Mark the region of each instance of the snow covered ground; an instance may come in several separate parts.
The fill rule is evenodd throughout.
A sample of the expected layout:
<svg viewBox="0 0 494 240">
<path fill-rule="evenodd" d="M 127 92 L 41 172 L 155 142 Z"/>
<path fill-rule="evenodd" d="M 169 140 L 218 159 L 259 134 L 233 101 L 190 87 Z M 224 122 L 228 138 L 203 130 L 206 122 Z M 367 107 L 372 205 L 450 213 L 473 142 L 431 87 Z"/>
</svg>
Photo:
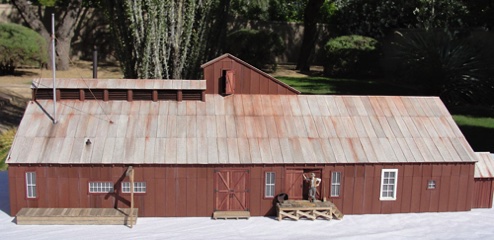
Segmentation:
<svg viewBox="0 0 494 240">
<path fill-rule="evenodd" d="M 384 215 L 349 215 L 340 220 L 318 220 L 314 221 L 304 220 L 296 221 L 284 220 L 280 222 L 273 218 L 259 217 L 253 217 L 248 220 L 214 220 L 207 218 L 139 218 L 137 224 L 131 229 L 124 226 L 92 226 L 52 225 L 42 226 L 16 225 L 13 218 L 9 216 L 8 180 L 7 172 L 0 172 L 0 239 L 23 239 L 109 239 L 144 239 L 148 240 L 155 239 L 264 239 L 300 240 L 307 238 L 320 240 L 325 239 L 460 239 L 494 239 L 494 209 L 476 209 L 469 212 L 443 213 L 396 214 Z"/>
</svg>

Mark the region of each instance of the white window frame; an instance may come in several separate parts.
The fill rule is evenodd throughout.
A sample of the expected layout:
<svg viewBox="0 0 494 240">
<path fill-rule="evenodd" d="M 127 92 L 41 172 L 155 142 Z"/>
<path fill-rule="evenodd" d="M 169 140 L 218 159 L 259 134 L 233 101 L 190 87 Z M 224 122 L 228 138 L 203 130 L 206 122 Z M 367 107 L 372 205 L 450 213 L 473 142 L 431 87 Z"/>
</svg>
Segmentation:
<svg viewBox="0 0 494 240">
<path fill-rule="evenodd" d="M 88 185 L 89 193 L 113 193 L 114 189 L 114 186 L 112 182 L 103 182 L 91 181 L 93 182 L 89 182 Z"/>
<path fill-rule="evenodd" d="M 29 198 L 37 198 L 37 194 L 36 179 L 36 172 L 26 172 L 26 197 Z"/>
<path fill-rule="evenodd" d="M 336 171 L 332 171 L 334 172 L 331 172 L 331 182 L 330 197 L 340 197 L 341 191 L 341 172 Z"/>
<path fill-rule="evenodd" d="M 382 169 L 381 179 L 380 198 L 381 201 L 391 201 L 396 200 L 397 189 L 398 177 L 398 169 Z M 394 177 L 392 177 L 388 174 L 394 174 Z"/>
<path fill-rule="evenodd" d="M 146 193 L 147 188 L 146 183 L 147 182 L 134 182 L 134 193 Z M 122 182 L 121 189 L 122 193 L 131 193 L 130 186 L 130 182 Z"/>
<path fill-rule="evenodd" d="M 265 172 L 265 198 L 274 198 L 275 194 L 275 184 L 276 176 L 275 172 Z"/>
<path fill-rule="evenodd" d="M 427 189 L 433 190 L 431 189 L 436 189 L 436 181 L 434 180 L 429 180 L 428 183 Z"/>
</svg>

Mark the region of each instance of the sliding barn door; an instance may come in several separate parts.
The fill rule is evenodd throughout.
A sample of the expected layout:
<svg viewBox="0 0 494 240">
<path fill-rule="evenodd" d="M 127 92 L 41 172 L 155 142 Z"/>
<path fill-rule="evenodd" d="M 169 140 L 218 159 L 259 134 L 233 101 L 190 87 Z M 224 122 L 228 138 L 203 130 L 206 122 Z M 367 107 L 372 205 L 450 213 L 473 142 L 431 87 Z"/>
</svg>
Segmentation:
<svg viewBox="0 0 494 240">
<path fill-rule="evenodd" d="M 249 170 L 215 170 L 215 211 L 249 211 Z"/>
</svg>

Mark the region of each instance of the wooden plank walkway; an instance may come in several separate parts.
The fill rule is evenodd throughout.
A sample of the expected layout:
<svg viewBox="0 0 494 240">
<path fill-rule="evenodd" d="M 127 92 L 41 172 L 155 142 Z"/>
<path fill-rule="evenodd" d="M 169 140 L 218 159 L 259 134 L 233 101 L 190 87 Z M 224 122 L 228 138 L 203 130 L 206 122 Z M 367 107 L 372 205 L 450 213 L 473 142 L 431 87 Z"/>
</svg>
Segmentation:
<svg viewBox="0 0 494 240">
<path fill-rule="evenodd" d="M 287 200 L 282 203 L 278 203 L 277 206 L 278 220 L 280 221 L 284 218 L 289 218 L 297 221 L 302 218 L 313 220 L 320 218 L 329 220 L 332 219 L 337 219 L 339 220 L 343 218 L 343 214 L 339 210 L 333 203 L 329 201 L 323 202 L 310 202 L 306 200 Z"/>
<path fill-rule="evenodd" d="M 249 219 L 250 217 L 250 212 L 248 211 L 216 211 L 213 213 L 213 217 L 216 221 L 216 219 L 237 219 L 237 220 L 242 218 Z"/>
<path fill-rule="evenodd" d="M 135 225 L 137 221 L 138 213 L 138 209 L 134 209 L 132 217 L 132 224 L 131 223 L 129 214 L 131 209 L 127 208 L 113 209 L 115 208 L 22 208 L 16 216 L 17 225 Z"/>
</svg>

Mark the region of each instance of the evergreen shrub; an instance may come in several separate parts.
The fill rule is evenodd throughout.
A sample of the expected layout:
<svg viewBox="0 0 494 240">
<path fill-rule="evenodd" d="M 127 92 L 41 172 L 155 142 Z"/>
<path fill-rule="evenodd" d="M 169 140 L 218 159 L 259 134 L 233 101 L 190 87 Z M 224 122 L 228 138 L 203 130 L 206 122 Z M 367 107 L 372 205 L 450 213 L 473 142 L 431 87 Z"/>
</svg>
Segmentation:
<svg viewBox="0 0 494 240">
<path fill-rule="evenodd" d="M 0 75 L 10 75 L 14 73 L 16 67 L 21 66 L 34 66 L 39 67 L 47 63 L 48 59 L 46 47 L 46 43 L 43 37 L 34 31 L 30 29 L 17 24 L 4 23 L 0 23 Z"/>
<path fill-rule="evenodd" d="M 348 35 L 346 36 L 342 36 L 331 39 L 327 42 L 324 48 L 326 58 L 324 65 L 324 73 L 326 76 L 337 77 L 365 77 L 370 76 L 376 73 L 377 64 L 379 55 L 378 50 L 378 41 L 372 38 L 358 35 Z"/>
</svg>

